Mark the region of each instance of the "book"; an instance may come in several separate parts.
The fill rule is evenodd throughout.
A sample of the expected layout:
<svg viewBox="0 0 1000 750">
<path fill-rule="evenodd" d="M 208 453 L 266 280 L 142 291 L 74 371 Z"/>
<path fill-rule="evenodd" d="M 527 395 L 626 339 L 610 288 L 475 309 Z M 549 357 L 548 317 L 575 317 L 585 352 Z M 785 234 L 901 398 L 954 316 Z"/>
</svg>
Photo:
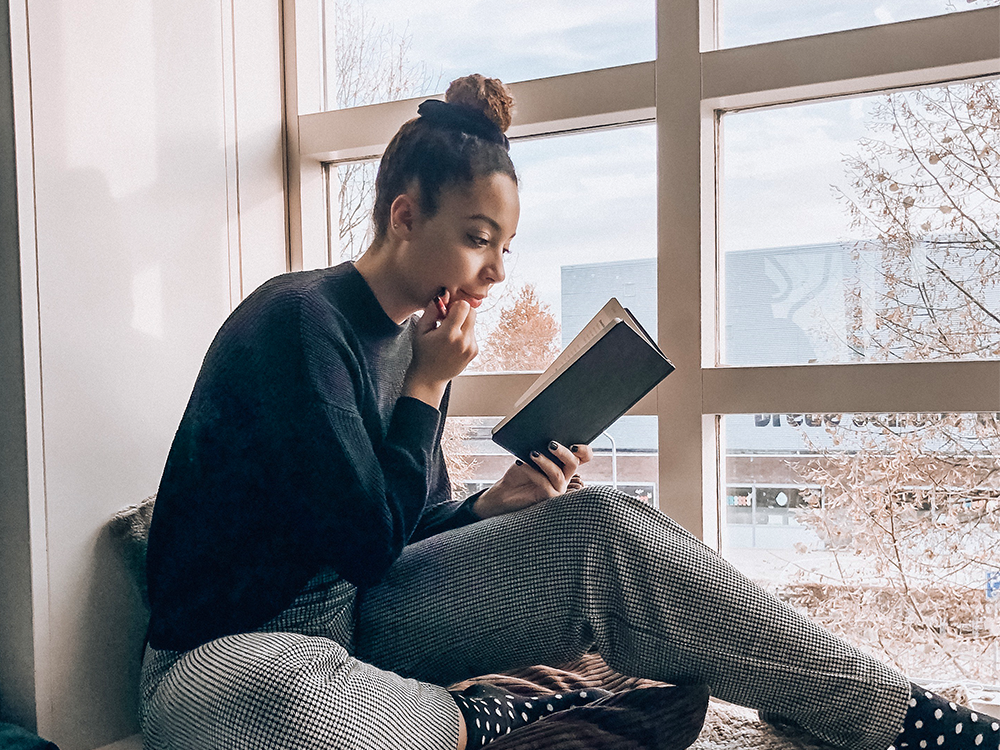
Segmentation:
<svg viewBox="0 0 1000 750">
<path fill-rule="evenodd" d="M 566 446 L 590 443 L 675 369 L 631 312 L 612 297 L 606 304 L 516 402 L 513 410 L 491 430 L 493 441 L 531 466 L 530 453 L 534 450 L 549 456 L 547 445 L 553 440 Z"/>
</svg>

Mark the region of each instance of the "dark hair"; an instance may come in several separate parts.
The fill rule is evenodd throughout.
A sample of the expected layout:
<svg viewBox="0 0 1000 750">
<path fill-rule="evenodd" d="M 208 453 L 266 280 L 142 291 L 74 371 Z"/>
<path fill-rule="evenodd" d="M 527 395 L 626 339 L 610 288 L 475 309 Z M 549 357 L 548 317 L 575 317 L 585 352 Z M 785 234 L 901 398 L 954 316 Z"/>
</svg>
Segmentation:
<svg viewBox="0 0 1000 750">
<path fill-rule="evenodd" d="M 418 109 L 420 116 L 404 124 L 392 139 L 382 157 L 376 179 L 373 215 L 375 243 L 385 236 L 388 227 L 390 207 L 396 197 L 416 184 L 420 209 L 427 217 L 436 214 L 441 190 L 449 186 L 472 183 L 475 179 L 497 173 L 505 174 L 517 183 L 517 176 L 507 151 L 509 145 L 503 133 L 510 125 L 513 101 L 506 87 L 500 81 L 475 74 L 452 81 L 445 95 L 445 102 L 427 100 Z"/>
</svg>

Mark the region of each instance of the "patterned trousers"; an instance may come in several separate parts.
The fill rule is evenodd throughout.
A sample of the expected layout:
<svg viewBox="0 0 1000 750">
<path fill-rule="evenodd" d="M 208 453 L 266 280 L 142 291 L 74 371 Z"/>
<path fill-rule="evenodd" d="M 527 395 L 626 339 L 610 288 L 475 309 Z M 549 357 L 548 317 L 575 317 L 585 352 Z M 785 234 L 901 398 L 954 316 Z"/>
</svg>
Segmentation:
<svg viewBox="0 0 1000 750">
<path fill-rule="evenodd" d="M 142 718 L 146 750 L 232 750 L 286 748 L 338 750 L 453 750 L 457 745 L 459 713 L 442 686 L 470 677 L 536 664 L 559 665 L 596 648 L 610 666 L 625 674 L 676 683 L 706 683 L 715 697 L 760 710 L 764 716 L 794 723 L 821 739 L 850 750 L 886 750 L 900 729 L 910 691 L 905 677 L 821 629 L 751 582 L 705 545 L 661 513 L 607 487 L 589 487 L 510 514 L 485 520 L 408 546 L 382 583 L 362 593 L 331 572 L 314 577 L 290 608 L 259 631 L 224 637 L 187 652 L 147 650 L 142 675 Z"/>
</svg>

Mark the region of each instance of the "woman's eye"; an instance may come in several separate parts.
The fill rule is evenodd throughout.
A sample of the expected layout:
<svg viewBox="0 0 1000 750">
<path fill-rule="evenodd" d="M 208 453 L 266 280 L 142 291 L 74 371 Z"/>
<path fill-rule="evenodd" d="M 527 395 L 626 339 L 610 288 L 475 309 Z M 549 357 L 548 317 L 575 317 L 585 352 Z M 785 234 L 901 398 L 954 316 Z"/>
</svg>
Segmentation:
<svg viewBox="0 0 1000 750">
<path fill-rule="evenodd" d="M 489 244 L 489 240 L 490 239 L 475 235 L 469 235 L 470 240 L 476 245 L 480 247 L 484 247 Z"/>
</svg>

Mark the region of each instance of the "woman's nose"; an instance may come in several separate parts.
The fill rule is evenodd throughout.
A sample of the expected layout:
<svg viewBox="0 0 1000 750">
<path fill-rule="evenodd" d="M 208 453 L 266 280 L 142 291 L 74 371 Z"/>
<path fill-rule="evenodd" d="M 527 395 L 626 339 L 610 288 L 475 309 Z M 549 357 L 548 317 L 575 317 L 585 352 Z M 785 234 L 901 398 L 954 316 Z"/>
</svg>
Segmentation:
<svg viewBox="0 0 1000 750">
<path fill-rule="evenodd" d="M 494 261 L 486 267 L 486 276 L 491 284 L 503 282 L 505 275 L 502 250 L 497 255 Z"/>
</svg>

